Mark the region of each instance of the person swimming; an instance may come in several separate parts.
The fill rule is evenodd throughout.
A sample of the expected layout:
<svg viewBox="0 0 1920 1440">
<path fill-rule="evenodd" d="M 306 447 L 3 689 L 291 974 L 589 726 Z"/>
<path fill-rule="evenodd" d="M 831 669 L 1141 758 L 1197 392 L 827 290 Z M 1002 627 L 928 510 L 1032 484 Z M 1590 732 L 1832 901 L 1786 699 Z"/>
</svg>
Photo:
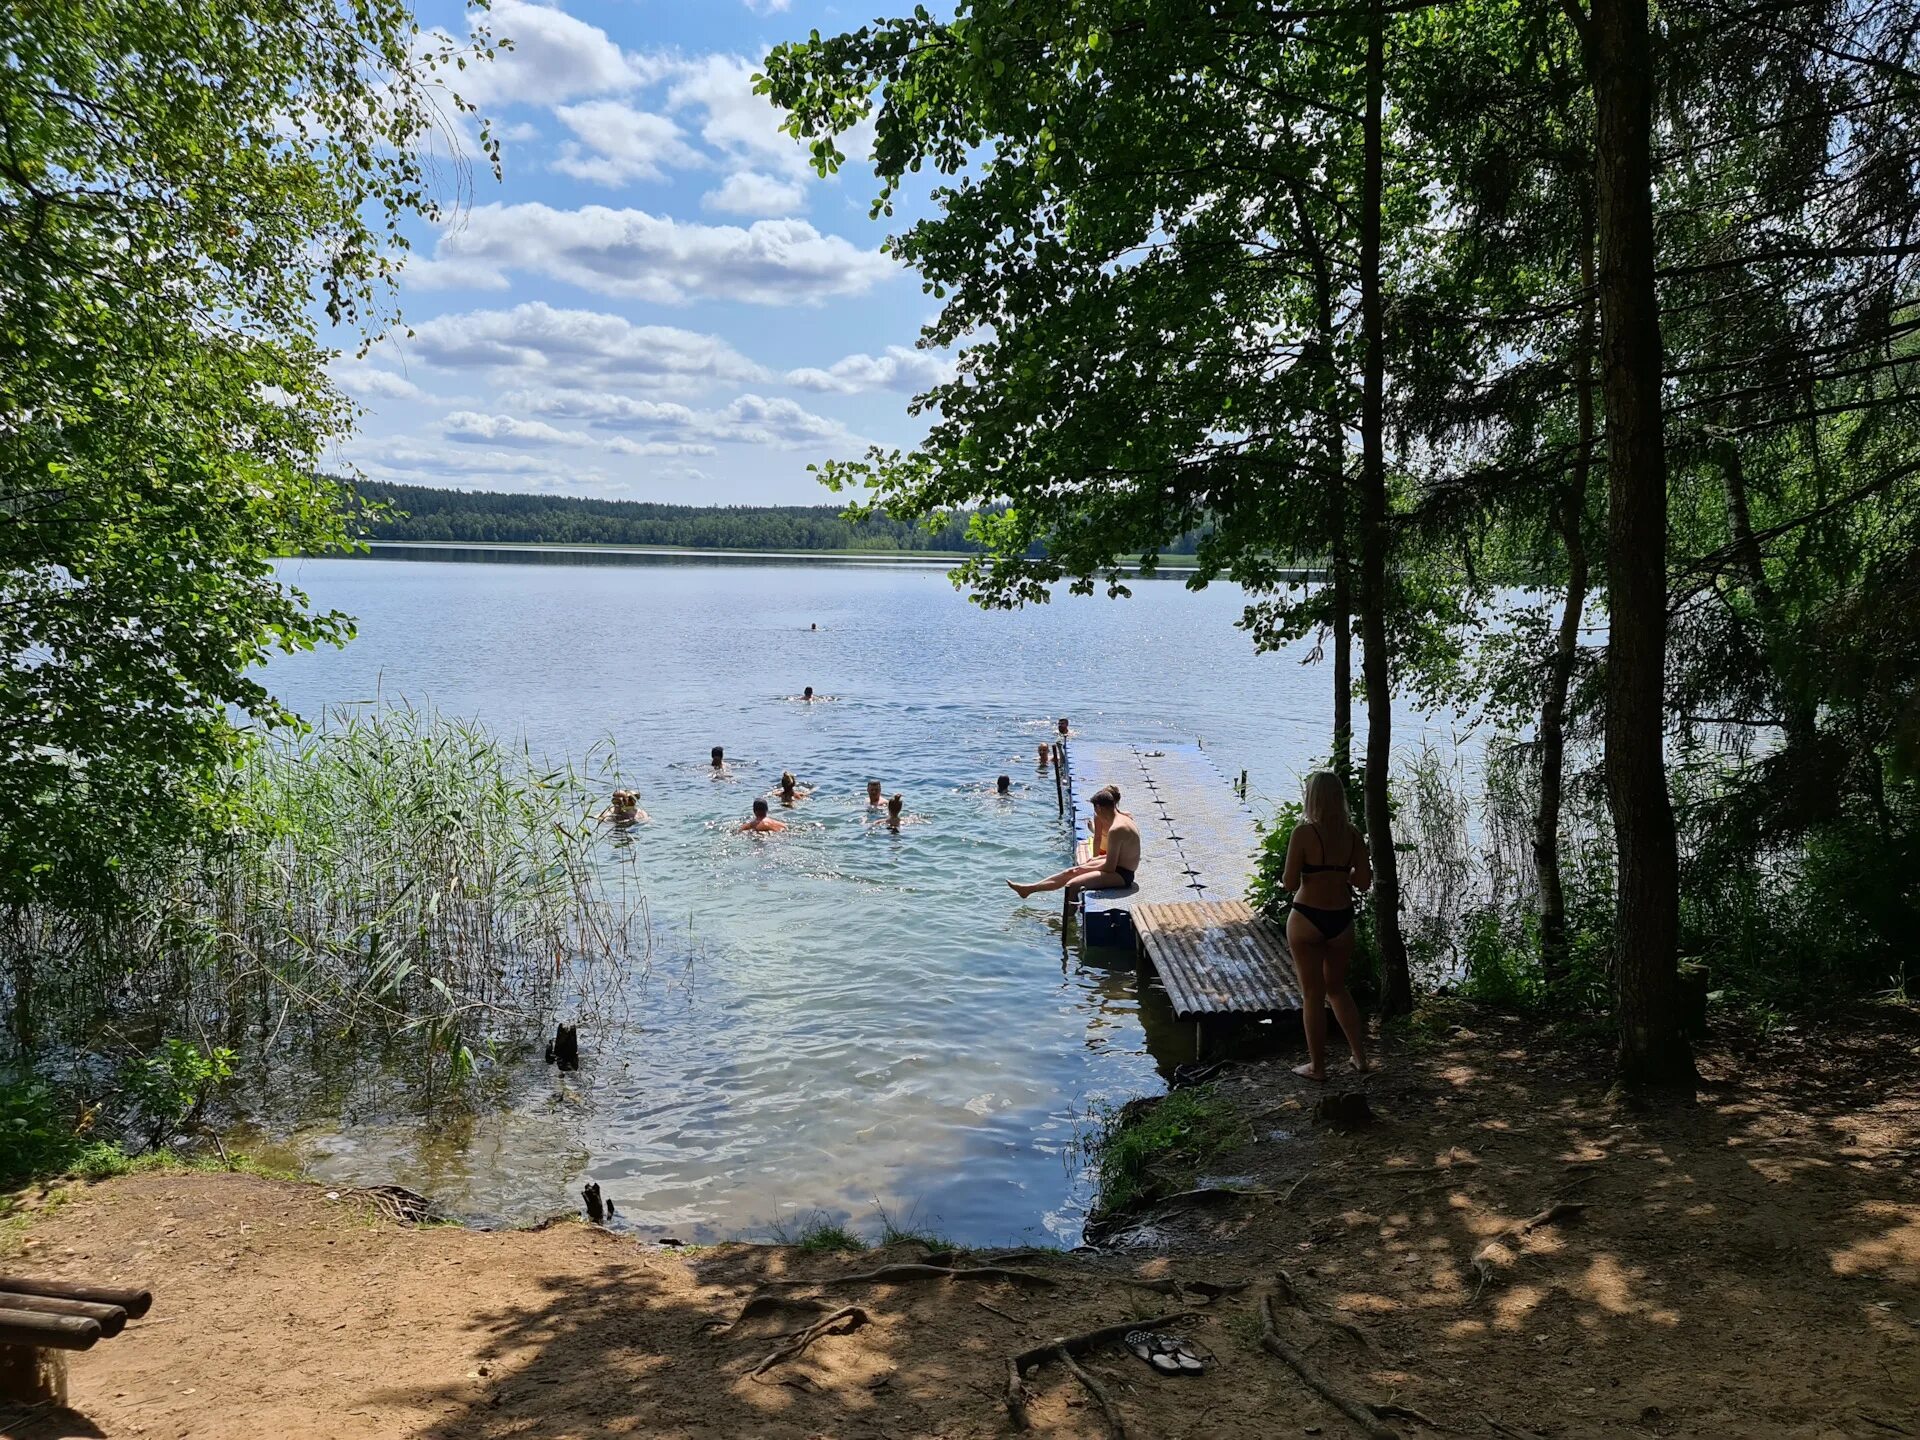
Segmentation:
<svg viewBox="0 0 1920 1440">
<path fill-rule="evenodd" d="M 1060 736 L 1065 737 L 1069 736 L 1070 732 L 1069 721 L 1067 717 L 1058 718 L 1057 727 Z"/>
<path fill-rule="evenodd" d="M 809 685 L 804 688 L 803 693 L 801 698 L 803 702 L 812 702 L 815 698 L 813 686 Z"/>
<path fill-rule="evenodd" d="M 724 773 L 726 766 L 724 748 L 717 745 L 711 748 L 710 764 L 713 775 L 717 777 Z"/>
<path fill-rule="evenodd" d="M 1037 770 L 1045 773 L 1049 768 L 1050 758 L 1050 750 L 1047 742 L 1040 742 L 1037 747 Z"/>
<path fill-rule="evenodd" d="M 616 789 L 611 795 L 611 804 L 598 815 L 598 820 L 612 823 L 618 826 L 626 826 L 649 820 L 647 814 L 638 808 L 638 792 L 628 789 Z"/>
<path fill-rule="evenodd" d="M 1006 882 L 1022 899 L 1039 892 L 1066 889 L 1069 901 L 1081 891 L 1125 888 L 1132 885 L 1141 859 L 1141 838 L 1133 817 L 1118 809 L 1120 793 L 1116 787 L 1108 786 L 1096 791 L 1090 799 L 1094 810 L 1095 860 L 1077 865 L 1038 882 L 1024 884 L 1010 880 Z"/>
<path fill-rule="evenodd" d="M 1011 779 L 1009 775 L 1002 774 L 997 777 L 996 788 L 997 794 L 1001 796 L 1009 796 L 1011 792 Z"/>
<path fill-rule="evenodd" d="M 800 799 L 807 798 L 812 792 L 811 788 L 798 786 L 796 778 L 791 770 L 781 774 L 779 785 L 768 794 L 778 797 L 783 805 L 790 806 Z"/>
<path fill-rule="evenodd" d="M 763 798 L 756 798 L 752 803 L 753 818 L 741 825 L 738 830 L 743 833 L 767 833 L 784 831 L 789 828 L 783 821 L 770 817 L 768 802 Z"/>
<path fill-rule="evenodd" d="M 885 804 L 881 782 L 876 779 L 867 782 L 867 801 L 869 808 L 880 808 Z"/>
<path fill-rule="evenodd" d="M 887 800 L 887 815 L 886 824 L 888 829 L 897 833 L 901 827 L 903 816 L 903 795 L 896 793 Z"/>
</svg>

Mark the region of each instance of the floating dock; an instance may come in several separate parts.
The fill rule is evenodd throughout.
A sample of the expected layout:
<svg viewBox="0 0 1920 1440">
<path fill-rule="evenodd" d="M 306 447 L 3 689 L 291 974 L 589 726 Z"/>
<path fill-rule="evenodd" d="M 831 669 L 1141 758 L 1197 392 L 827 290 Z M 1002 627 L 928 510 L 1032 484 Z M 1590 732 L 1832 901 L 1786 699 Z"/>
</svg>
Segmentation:
<svg viewBox="0 0 1920 1440">
<path fill-rule="evenodd" d="M 1198 1022 L 1227 1017 L 1260 1017 L 1299 1012 L 1300 1002 L 1292 961 L 1280 928 L 1256 914 L 1244 900 L 1259 839 L 1252 814 L 1199 745 L 1097 742 L 1072 738 L 1065 744 L 1067 788 L 1076 837 L 1085 837 L 1092 817 L 1091 794 L 1106 784 L 1119 786 L 1122 807 L 1141 829 L 1143 854 L 1135 885 L 1120 890 L 1088 892 L 1082 897 L 1082 936 L 1087 945 L 1135 949 L 1154 965 L 1178 1017 Z M 1085 858 L 1085 840 L 1075 845 L 1076 857 Z"/>
</svg>

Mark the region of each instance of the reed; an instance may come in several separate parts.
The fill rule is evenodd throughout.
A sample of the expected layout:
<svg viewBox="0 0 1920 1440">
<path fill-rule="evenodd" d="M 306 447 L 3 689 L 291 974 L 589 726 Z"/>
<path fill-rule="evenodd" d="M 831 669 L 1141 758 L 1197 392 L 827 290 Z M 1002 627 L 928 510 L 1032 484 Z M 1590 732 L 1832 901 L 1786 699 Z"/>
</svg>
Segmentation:
<svg viewBox="0 0 1920 1440">
<path fill-rule="evenodd" d="M 414 1055 L 420 1078 L 440 1091 L 471 1078 L 485 1050 L 530 1039 L 557 1010 L 600 1015 L 619 1005 L 628 972 L 650 956 L 649 916 L 626 853 L 604 845 L 593 815 L 613 753 L 589 757 L 589 772 L 550 766 L 476 725 L 398 703 L 338 708 L 301 737 L 255 746 L 228 778 L 219 831 L 204 843 L 130 870 L 124 905 L 112 915 L 15 914 L 5 943 L 42 959 L 34 1000 L 44 1020 L 76 1019 L 101 999 L 141 1029 L 216 1035 L 263 1054 L 304 1037 L 319 1045 L 372 1040 L 389 1054 Z"/>
</svg>

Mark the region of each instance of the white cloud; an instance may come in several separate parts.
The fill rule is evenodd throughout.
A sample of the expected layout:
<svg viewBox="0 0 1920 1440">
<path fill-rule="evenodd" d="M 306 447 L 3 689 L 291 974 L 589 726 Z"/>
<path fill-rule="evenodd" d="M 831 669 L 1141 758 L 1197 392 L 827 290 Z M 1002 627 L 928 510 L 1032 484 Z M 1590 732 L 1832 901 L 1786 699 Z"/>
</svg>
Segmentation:
<svg viewBox="0 0 1920 1440">
<path fill-rule="evenodd" d="M 378 440 L 361 440 L 346 448 L 346 458 L 373 477 L 448 484 L 458 477 L 592 476 L 602 472 L 584 470 L 570 459 L 497 449 L 483 449 L 426 442 L 414 437 L 397 437 Z"/>
<path fill-rule="evenodd" d="M 496 444 L 514 447 L 537 448 L 558 445 L 579 445 L 592 443 L 588 436 L 562 431 L 543 422 L 522 420 L 502 415 L 493 415 L 470 411 L 458 411 L 448 415 L 443 423 L 443 432 L 448 439 L 465 444 Z"/>
<path fill-rule="evenodd" d="M 767 15 L 784 12 L 789 9 L 791 0 L 743 0 L 748 9 L 759 15 Z"/>
<path fill-rule="evenodd" d="M 427 398 L 419 386 L 402 376 L 389 371 L 353 364 L 342 364 L 336 373 L 339 383 L 352 394 L 363 400 L 423 401 Z"/>
<path fill-rule="evenodd" d="M 477 369 L 524 384 L 565 384 L 589 380 L 628 387 L 694 391 L 716 382 L 749 382 L 766 378 L 766 372 L 717 337 L 674 327 L 634 325 L 620 316 L 533 302 L 502 310 L 479 310 L 442 316 L 417 323 L 407 346 L 410 356 L 446 369 Z"/>
<path fill-rule="evenodd" d="M 713 298 L 768 304 L 810 303 L 864 293 L 896 271 L 892 261 L 798 220 L 762 220 L 746 227 L 685 222 L 636 210 L 594 206 L 562 211 L 540 203 L 508 205 L 495 203 L 472 209 L 463 222 L 442 230 L 431 261 L 408 270 L 413 282 L 430 288 L 451 284 L 506 289 L 511 270 L 534 273 L 600 293 L 661 303 Z"/>
<path fill-rule="evenodd" d="M 806 368 L 790 371 L 784 378 L 789 385 L 809 391 L 849 394 L 881 389 L 892 389 L 914 394 L 953 379 L 955 368 L 953 360 L 902 346 L 890 346 L 884 355 L 852 354 L 826 369 Z"/>
<path fill-rule="evenodd" d="M 806 144 L 782 131 L 787 113 L 753 90 L 752 78 L 758 68 L 755 62 L 736 55 L 712 54 L 670 62 L 667 107 L 674 111 L 693 109 L 701 114 L 700 135 L 708 144 L 725 153 L 798 180 L 813 174 Z"/>
<path fill-rule="evenodd" d="M 578 179 L 611 186 L 642 180 L 662 180 L 668 167 L 698 166 L 705 158 L 685 143 L 680 126 L 666 116 L 643 111 L 616 100 L 597 100 L 557 107 L 554 113 L 592 153 L 584 153 L 580 144 L 567 143 L 552 168 Z"/>
<path fill-rule="evenodd" d="M 590 391 L 519 393 L 503 396 L 503 403 L 535 414 L 607 428 L 638 432 L 651 441 L 687 444 L 743 444 L 788 449 L 859 446 L 860 442 L 841 422 L 814 413 L 792 400 L 745 393 L 719 409 L 697 410 L 683 404 L 645 400 Z"/>
<path fill-rule="evenodd" d="M 703 194 L 701 204 L 707 208 L 734 214 L 761 216 L 783 216 L 801 208 L 805 201 L 805 188 L 799 181 L 778 179 L 749 169 L 731 174 L 720 186 Z"/>
<path fill-rule="evenodd" d="M 616 436 L 604 442 L 604 448 L 610 452 L 637 457 L 672 457 L 716 454 L 718 449 L 714 445 L 688 442 L 636 441 L 624 436 Z"/>
<path fill-rule="evenodd" d="M 488 13 L 474 18 L 490 27 L 495 41 L 511 41 L 511 48 L 497 48 L 494 61 L 473 64 L 449 77 L 449 85 L 466 100 L 489 106 L 517 103 L 548 105 L 585 95 L 618 93 L 645 83 L 659 72 L 643 57 L 625 51 L 602 30 L 555 7 L 518 0 L 496 0 Z M 435 32 L 434 39 L 445 39 L 445 32 Z"/>
</svg>

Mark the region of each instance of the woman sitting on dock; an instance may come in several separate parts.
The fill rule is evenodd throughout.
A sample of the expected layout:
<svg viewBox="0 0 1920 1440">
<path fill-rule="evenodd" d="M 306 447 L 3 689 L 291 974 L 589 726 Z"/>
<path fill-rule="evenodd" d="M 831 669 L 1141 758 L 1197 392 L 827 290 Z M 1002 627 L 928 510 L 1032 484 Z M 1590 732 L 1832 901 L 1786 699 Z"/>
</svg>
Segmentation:
<svg viewBox="0 0 1920 1440">
<path fill-rule="evenodd" d="M 1119 791 L 1107 785 L 1090 797 L 1094 812 L 1094 832 L 1099 849 L 1095 850 L 1096 860 L 1084 865 L 1077 865 L 1038 882 L 1024 885 L 1010 880 L 1006 883 L 1023 899 L 1039 892 L 1066 889 L 1070 898 L 1080 891 L 1118 889 L 1131 886 L 1141 858 L 1141 838 L 1132 816 L 1118 809 Z"/>
<path fill-rule="evenodd" d="M 1351 1047 L 1353 1067 L 1362 1073 L 1372 1068 L 1366 1053 L 1364 1025 L 1345 981 L 1354 945 L 1354 891 L 1370 889 L 1373 878 L 1366 841 L 1352 824 L 1344 785 L 1336 773 L 1316 769 L 1303 782 L 1303 820 L 1292 830 L 1281 884 L 1295 896 L 1287 923 L 1287 938 L 1300 982 L 1303 1021 L 1310 1058 L 1294 1072 L 1315 1082 L 1326 1080 L 1326 1008 L 1330 1005 Z"/>
</svg>

